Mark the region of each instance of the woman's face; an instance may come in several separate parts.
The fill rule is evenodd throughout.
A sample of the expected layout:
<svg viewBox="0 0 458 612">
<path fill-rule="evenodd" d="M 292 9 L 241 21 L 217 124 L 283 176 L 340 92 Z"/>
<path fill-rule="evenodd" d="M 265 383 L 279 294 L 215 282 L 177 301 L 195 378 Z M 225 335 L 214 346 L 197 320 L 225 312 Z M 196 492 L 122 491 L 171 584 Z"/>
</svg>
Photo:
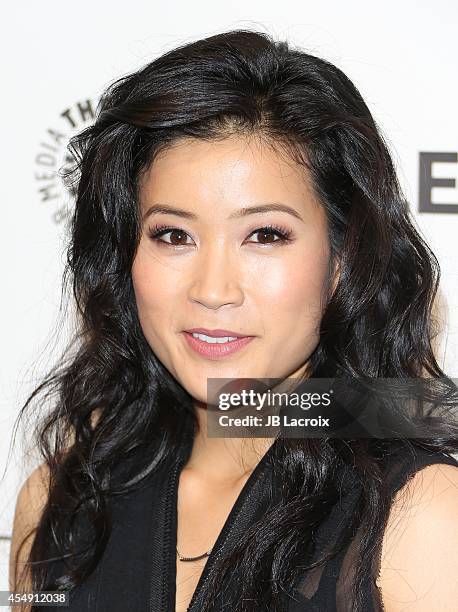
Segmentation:
<svg viewBox="0 0 458 612">
<path fill-rule="evenodd" d="M 162 152 L 143 176 L 140 186 L 140 201 L 143 224 L 142 235 L 132 269 L 132 276 L 140 323 L 151 349 L 180 384 L 198 401 L 205 402 L 207 398 L 207 378 L 283 378 L 301 375 L 319 339 L 318 331 L 324 305 L 324 293 L 329 263 L 330 251 L 325 214 L 313 193 L 305 169 L 258 141 L 232 136 L 218 143 L 187 139 Z M 190 347 L 185 331 L 193 328 L 222 329 L 253 338 L 241 348 L 223 356 L 203 354 Z M 268 210 L 271 204 L 282 205 L 285 210 Z M 154 209 L 165 205 L 171 209 L 166 213 Z M 260 231 L 264 226 L 274 225 L 274 230 Z M 152 236 L 162 228 L 169 228 L 160 235 Z"/>
</svg>

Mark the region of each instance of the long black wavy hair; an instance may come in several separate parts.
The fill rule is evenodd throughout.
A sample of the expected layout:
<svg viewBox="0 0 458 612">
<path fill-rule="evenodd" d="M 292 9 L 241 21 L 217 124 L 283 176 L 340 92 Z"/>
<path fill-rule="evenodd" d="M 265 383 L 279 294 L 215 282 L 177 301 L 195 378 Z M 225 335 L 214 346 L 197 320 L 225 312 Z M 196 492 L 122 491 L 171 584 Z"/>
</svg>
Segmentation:
<svg viewBox="0 0 458 612">
<path fill-rule="evenodd" d="M 28 398 L 20 413 L 42 395 L 53 400 L 53 409 L 41 419 L 36 439 L 50 474 L 49 498 L 37 527 L 29 558 L 34 590 L 70 589 L 82 583 L 99 563 L 110 534 L 109 498 L 140 486 L 144 476 L 178 452 L 184 425 L 198 426 L 191 397 L 156 358 L 141 331 L 133 292 L 131 269 L 141 231 L 138 200 L 139 179 L 160 150 L 184 137 L 213 140 L 235 134 L 259 136 L 278 147 L 308 168 L 315 191 L 327 214 L 332 257 L 339 261 L 340 278 L 322 316 L 319 343 L 310 358 L 310 377 L 390 377 L 403 379 L 424 376 L 441 379 L 445 376 L 434 356 L 432 342 L 438 330 L 432 311 L 441 272 L 437 260 L 412 223 L 387 146 L 360 93 L 342 71 L 329 62 L 256 31 L 234 30 L 182 45 L 112 83 L 103 93 L 93 124 L 71 139 L 69 149 L 77 161 L 75 173 L 66 179 L 76 187 L 76 202 L 70 226 L 64 287 L 72 286 L 78 327 L 61 361 Z M 335 473 L 339 461 L 350 463 L 361 484 L 359 524 L 362 536 L 353 586 L 354 610 L 358 610 L 364 561 L 387 519 L 390 503 L 383 481 L 383 454 L 380 450 L 388 441 L 362 439 L 342 441 L 323 439 L 281 439 L 272 458 L 282 481 L 282 500 L 264 516 L 262 548 L 256 536 L 256 527 L 247 531 L 245 540 L 220 565 L 212 588 L 219 589 L 234 562 L 242 568 L 240 590 L 231 610 L 282 610 L 281 596 L 304 564 L 304 552 L 311 548 L 314 530 L 326 517 L 336 495 Z M 456 430 L 444 422 L 430 439 L 397 441 L 409 447 L 420 445 L 435 452 L 454 453 L 458 448 Z M 92 526 L 90 538 L 83 546 L 76 536 L 82 523 Z M 51 579 L 52 559 L 65 559 L 65 571 Z M 211 596 L 201 609 L 211 611 Z"/>
</svg>

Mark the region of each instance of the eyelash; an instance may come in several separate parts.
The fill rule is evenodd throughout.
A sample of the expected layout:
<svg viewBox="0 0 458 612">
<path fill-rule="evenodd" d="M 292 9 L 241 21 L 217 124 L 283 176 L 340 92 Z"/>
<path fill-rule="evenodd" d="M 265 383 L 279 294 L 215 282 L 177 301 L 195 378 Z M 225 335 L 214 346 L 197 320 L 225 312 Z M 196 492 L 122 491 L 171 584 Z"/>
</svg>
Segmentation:
<svg viewBox="0 0 458 612">
<path fill-rule="evenodd" d="M 264 232 L 278 235 L 279 239 L 264 245 L 265 247 L 269 244 L 278 244 L 280 245 L 285 244 L 290 241 L 291 231 L 284 227 L 273 224 L 270 224 L 256 229 L 248 235 L 250 236 L 257 233 Z M 160 225 L 156 225 L 153 227 L 148 229 L 148 234 L 151 239 L 171 247 L 176 247 L 189 246 L 187 245 L 173 245 L 170 243 L 160 240 L 161 236 L 172 231 L 177 231 L 186 234 L 184 230 L 174 226 Z"/>
</svg>

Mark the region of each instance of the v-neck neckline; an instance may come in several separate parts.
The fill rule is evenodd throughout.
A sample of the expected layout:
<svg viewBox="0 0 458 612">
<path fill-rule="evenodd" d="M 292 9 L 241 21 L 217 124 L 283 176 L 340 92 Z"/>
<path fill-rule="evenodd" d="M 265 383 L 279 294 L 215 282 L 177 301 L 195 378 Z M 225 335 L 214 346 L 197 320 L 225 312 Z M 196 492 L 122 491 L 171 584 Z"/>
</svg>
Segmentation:
<svg viewBox="0 0 458 612">
<path fill-rule="evenodd" d="M 276 441 L 274 440 L 257 464 L 245 482 L 228 515 L 204 566 L 188 606 L 187 612 L 198 612 L 199 601 L 211 570 L 220 556 L 226 542 L 233 529 L 242 510 L 251 498 L 254 488 L 267 465 L 269 459 L 272 454 Z M 171 472 L 167 490 L 169 496 L 165 518 L 165 531 L 168 535 L 168 544 L 165 548 L 164 571 L 166 572 L 164 582 L 165 586 L 163 594 L 169 604 L 165 609 L 175 612 L 176 608 L 176 580 L 177 576 L 176 563 L 177 530 L 178 508 L 178 493 L 179 477 L 190 453 L 186 452 L 182 458 L 176 464 Z M 191 440 L 191 446 L 188 450 L 192 448 L 193 440 Z"/>
</svg>

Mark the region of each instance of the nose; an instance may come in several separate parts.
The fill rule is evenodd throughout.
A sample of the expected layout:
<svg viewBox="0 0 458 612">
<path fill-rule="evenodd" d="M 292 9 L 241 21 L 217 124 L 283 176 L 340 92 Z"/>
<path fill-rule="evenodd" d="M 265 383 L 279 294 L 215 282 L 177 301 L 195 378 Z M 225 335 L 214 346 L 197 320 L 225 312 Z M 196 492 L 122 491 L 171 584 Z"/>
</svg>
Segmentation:
<svg viewBox="0 0 458 612">
<path fill-rule="evenodd" d="M 240 284 L 240 270 L 235 258 L 220 244 L 214 244 L 201 251 L 199 256 L 195 259 L 189 291 L 189 299 L 211 309 L 216 309 L 226 305 L 240 306 L 244 299 L 244 293 Z"/>
</svg>

